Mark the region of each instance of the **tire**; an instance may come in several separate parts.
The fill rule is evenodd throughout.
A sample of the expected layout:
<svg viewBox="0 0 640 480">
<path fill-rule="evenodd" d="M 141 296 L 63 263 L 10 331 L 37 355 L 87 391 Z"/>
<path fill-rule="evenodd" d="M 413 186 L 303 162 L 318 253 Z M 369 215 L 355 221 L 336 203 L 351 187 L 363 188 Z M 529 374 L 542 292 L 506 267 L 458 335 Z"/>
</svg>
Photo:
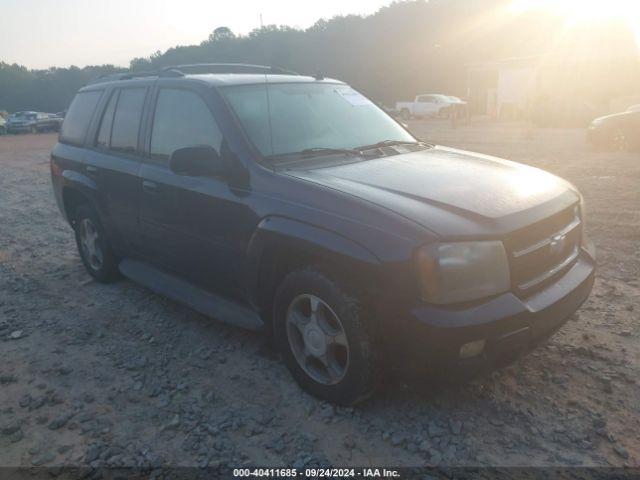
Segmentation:
<svg viewBox="0 0 640 480">
<path fill-rule="evenodd" d="M 289 371 L 300 386 L 311 395 L 330 402 L 345 405 L 353 405 L 370 397 L 376 389 L 380 376 L 373 332 L 374 324 L 363 303 L 326 274 L 314 269 L 302 269 L 287 275 L 276 292 L 274 307 L 273 326 L 275 342 Z M 324 356 L 329 369 L 317 358 L 322 355 L 323 345 L 325 351 Z M 327 340 L 326 330 L 331 331 L 331 340 Z M 316 302 L 316 314 L 311 313 Z M 312 325 L 314 317 L 318 322 Z M 299 323 L 305 326 L 300 329 Z M 325 340 L 317 340 L 323 336 Z"/>
<path fill-rule="evenodd" d="M 406 121 L 410 120 L 411 118 L 411 114 L 409 110 L 405 108 L 403 108 L 400 113 L 401 118 Z"/>
<path fill-rule="evenodd" d="M 87 205 L 82 205 L 77 208 L 74 217 L 74 226 L 76 243 L 83 263 L 88 273 L 97 281 L 103 283 L 109 283 L 119 279 L 118 260 L 112 250 L 104 229 L 100 221 L 98 216 L 92 208 Z"/>
</svg>

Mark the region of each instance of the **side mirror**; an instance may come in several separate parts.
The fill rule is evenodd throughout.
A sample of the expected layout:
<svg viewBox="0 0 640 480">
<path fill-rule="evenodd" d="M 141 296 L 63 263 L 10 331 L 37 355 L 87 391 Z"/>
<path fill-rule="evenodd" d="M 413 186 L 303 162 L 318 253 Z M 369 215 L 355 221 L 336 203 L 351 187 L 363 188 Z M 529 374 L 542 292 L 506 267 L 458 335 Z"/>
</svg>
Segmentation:
<svg viewBox="0 0 640 480">
<path fill-rule="evenodd" d="M 193 176 L 201 176 L 210 175 L 214 176 L 224 174 L 226 170 L 218 153 L 213 147 L 206 145 L 200 145 L 181 148 L 174 151 L 171 155 L 169 161 L 169 166 L 171 170 L 178 175 Z"/>
</svg>

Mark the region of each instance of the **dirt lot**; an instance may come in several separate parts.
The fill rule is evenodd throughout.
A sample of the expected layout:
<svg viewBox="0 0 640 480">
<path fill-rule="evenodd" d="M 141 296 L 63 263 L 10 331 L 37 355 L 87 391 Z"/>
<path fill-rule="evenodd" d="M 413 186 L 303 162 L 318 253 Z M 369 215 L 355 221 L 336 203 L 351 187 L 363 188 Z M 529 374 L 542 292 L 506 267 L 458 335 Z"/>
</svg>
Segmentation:
<svg viewBox="0 0 640 480">
<path fill-rule="evenodd" d="M 640 154 L 594 153 L 584 143 L 584 132 L 577 130 L 527 130 L 521 125 L 480 124 L 452 129 L 447 122 L 425 121 L 410 125 L 417 134 L 434 142 L 506 157 L 547 169 L 575 183 L 586 196 L 589 218 L 588 227 L 599 251 L 599 275 L 591 299 L 551 341 L 513 366 L 465 385 L 441 387 L 400 386 L 391 388 L 357 409 L 339 408 L 318 401 L 300 391 L 262 337 L 216 323 L 126 280 L 109 286 L 96 283 L 83 271 L 70 230 L 57 211 L 50 189 L 48 153 L 56 138 L 52 135 L 0 136 L 0 466 L 29 465 L 264 465 L 505 465 L 640 465 Z"/>
</svg>

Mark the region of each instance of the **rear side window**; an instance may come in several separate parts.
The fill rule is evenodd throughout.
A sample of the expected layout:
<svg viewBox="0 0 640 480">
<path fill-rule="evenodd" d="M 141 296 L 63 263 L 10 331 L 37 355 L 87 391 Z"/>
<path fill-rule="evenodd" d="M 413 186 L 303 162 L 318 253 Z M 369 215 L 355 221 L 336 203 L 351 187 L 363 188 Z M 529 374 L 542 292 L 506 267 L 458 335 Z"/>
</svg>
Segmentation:
<svg viewBox="0 0 640 480">
<path fill-rule="evenodd" d="M 101 122 L 96 141 L 96 146 L 103 148 L 109 148 L 111 134 L 111 130 L 115 108 L 118 96 L 118 92 L 114 91 L 104 112 Z"/>
<path fill-rule="evenodd" d="M 150 151 L 153 158 L 166 159 L 176 150 L 183 147 L 199 145 L 211 145 L 219 154 L 222 141 L 222 134 L 213 116 L 204 101 L 199 95 L 192 91 L 166 88 L 160 90 L 155 110 Z"/>
<path fill-rule="evenodd" d="M 73 144 L 82 144 L 88 127 L 102 93 L 101 89 L 100 91 L 91 91 L 78 93 L 72 102 L 66 115 L 60 133 L 60 141 Z"/>
<path fill-rule="evenodd" d="M 129 89 L 121 89 L 113 118 L 110 147 L 113 150 L 121 151 L 127 153 L 135 153 L 137 149 L 138 136 L 146 92 L 146 88 L 133 88 Z"/>
</svg>

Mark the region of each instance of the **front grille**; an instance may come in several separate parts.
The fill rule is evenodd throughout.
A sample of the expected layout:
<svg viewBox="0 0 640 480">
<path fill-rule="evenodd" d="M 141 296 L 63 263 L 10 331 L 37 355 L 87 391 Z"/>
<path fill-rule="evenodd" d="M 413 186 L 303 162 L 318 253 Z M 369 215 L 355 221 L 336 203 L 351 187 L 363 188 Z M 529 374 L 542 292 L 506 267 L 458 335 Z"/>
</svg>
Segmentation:
<svg viewBox="0 0 640 480">
<path fill-rule="evenodd" d="M 509 257 L 512 285 L 516 292 L 525 296 L 535 292 L 550 284 L 559 276 L 568 270 L 575 262 L 578 256 L 581 240 L 581 221 L 578 207 L 574 206 L 541 221 L 517 231 L 510 235 L 505 244 Z"/>
</svg>

